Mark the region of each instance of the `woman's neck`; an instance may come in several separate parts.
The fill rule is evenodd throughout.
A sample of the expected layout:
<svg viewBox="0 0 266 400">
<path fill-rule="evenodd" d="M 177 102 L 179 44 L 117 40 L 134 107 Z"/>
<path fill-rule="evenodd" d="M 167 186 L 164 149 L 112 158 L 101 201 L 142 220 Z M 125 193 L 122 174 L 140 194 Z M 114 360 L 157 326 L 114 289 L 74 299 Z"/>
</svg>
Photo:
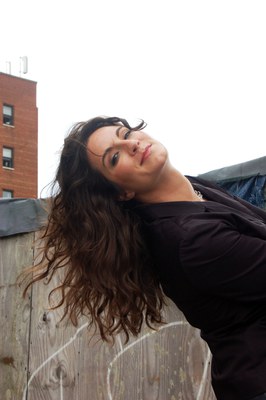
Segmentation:
<svg viewBox="0 0 266 400">
<path fill-rule="evenodd" d="M 187 178 L 172 166 L 169 164 L 166 170 L 159 178 L 153 190 L 148 192 L 143 193 L 135 198 L 144 203 L 157 203 L 161 202 L 182 201 L 200 201 L 202 200 L 195 192 L 191 184 Z"/>
</svg>

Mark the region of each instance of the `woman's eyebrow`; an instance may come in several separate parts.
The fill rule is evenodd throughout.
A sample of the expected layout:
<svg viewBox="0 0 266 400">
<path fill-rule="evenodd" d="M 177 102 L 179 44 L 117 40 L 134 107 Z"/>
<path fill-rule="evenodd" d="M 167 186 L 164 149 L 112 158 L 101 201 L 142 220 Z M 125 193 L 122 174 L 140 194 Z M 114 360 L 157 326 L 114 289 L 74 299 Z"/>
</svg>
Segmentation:
<svg viewBox="0 0 266 400">
<path fill-rule="evenodd" d="M 115 133 L 118 138 L 119 138 L 119 133 L 122 128 L 124 128 L 123 124 L 122 126 L 121 124 L 116 130 L 116 132 Z"/>
<path fill-rule="evenodd" d="M 104 152 L 103 156 L 102 157 L 102 163 L 104 167 L 106 167 L 105 162 L 105 158 L 112 149 L 112 147 L 108 147 Z M 125 128 L 123 127 L 125 126 L 121 125 L 116 129 L 115 134 L 119 139 L 119 133 L 122 128 Z"/>
</svg>

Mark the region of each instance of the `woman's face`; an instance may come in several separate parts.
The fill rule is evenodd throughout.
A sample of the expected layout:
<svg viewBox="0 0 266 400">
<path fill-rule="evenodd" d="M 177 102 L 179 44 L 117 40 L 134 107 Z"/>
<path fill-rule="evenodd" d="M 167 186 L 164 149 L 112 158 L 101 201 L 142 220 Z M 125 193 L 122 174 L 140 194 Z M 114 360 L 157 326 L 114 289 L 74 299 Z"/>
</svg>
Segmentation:
<svg viewBox="0 0 266 400">
<path fill-rule="evenodd" d="M 159 142 L 155 140 L 142 131 L 130 131 L 127 127 L 120 126 L 110 126 L 99 128 L 90 136 L 87 144 L 88 156 L 91 165 L 109 180 L 118 185 L 124 193 L 125 199 L 129 199 L 135 196 L 136 197 L 153 190 L 159 179 L 165 165 L 168 159 L 168 153 L 164 146 Z"/>
</svg>

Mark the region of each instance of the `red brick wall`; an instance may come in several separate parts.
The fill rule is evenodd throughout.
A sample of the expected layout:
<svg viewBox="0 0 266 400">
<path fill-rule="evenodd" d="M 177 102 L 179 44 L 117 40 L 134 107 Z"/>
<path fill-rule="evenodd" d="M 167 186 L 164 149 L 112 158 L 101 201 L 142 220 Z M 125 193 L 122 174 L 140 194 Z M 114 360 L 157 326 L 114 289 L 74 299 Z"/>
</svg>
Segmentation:
<svg viewBox="0 0 266 400">
<path fill-rule="evenodd" d="M 36 105 L 36 82 L 31 81 L 10 75 L 6 74 L 0 73 L 0 107 L 1 112 L 0 129 L 1 162 L 0 169 L 0 198 L 2 195 L 2 189 L 14 190 L 14 197 L 37 198 L 38 194 L 37 178 L 38 170 L 37 158 L 38 144 L 38 111 Z M 3 146 L 13 148 L 14 169 L 9 169 L 3 168 L 2 164 L 2 150 Z M 3 104 L 13 105 L 14 113 L 14 127 L 3 125 Z"/>
</svg>

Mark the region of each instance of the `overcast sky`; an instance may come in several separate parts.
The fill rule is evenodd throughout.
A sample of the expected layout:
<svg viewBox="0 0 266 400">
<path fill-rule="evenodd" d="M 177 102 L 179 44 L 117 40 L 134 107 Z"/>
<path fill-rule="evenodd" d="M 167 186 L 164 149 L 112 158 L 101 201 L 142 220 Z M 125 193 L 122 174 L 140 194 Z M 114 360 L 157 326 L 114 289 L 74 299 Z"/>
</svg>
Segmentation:
<svg viewBox="0 0 266 400">
<path fill-rule="evenodd" d="M 134 123 L 142 117 L 148 124 L 146 131 L 164 143 L 169 150 L 171 162 L 183 173 L 194 175 L 266 155 L 266 0 L 260 0 L 181 0 L 42 0 L 9 0 L 1 4 L 0 45 L 0 70 L 6 73 L 6 61 L 11 61 L 11 74 L 19 75 L 19 61 L 21 56 L 28 56 L 28 74 L 21 76 L 37 81 L 37 104 L 39 111 L 39 192 L 53 179 L 64 137 L 72 124 L 98 115 L 121 116 Z"/>
</svg>

